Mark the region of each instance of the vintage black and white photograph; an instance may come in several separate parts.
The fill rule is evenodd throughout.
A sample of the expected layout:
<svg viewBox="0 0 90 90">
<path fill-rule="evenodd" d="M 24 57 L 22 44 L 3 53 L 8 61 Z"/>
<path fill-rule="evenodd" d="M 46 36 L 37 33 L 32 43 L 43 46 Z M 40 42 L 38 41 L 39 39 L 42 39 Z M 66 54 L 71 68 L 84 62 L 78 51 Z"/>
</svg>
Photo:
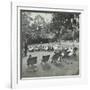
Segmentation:
<svg viewBox="0 0 90 90">
<path fill-rule="evenodd" d="M 80 71 L 79 66 L 79 44 L 80 38 L 79 40 L 80 26 L 80 13 L 78 12 L 72 12 L 54 11 L 49 11 L 29 10 L 25 10 L 21 9 L 20 12 L 20 56 L 20 66 L 21 78 L 27 78 L 40 77 L 44 77 L 63 76 L 72 76 L 79 75 Z"/>
</svg>

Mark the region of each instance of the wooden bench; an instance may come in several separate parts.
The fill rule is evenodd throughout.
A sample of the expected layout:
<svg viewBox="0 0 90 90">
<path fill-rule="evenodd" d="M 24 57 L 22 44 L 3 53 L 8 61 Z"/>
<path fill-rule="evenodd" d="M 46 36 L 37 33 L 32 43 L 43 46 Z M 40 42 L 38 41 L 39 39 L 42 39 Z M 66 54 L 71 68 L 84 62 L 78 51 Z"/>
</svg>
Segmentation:
<svg viewBox="0 0 90 90">
<path fill-rule="evenodd" d="M 28 58 L 27 63 L 28 67 L 29 65 L 34 66 L 32 65 L 37 64 L 37 57 L 30 57 L 32 58 Z"/>
<path fill-rule="evenodd" d="M 47 56 L 43 56 L 42 59 L 42 63 L 44 63 L 48 62 L 50 55 L 45 55 Z"/>
</svg>

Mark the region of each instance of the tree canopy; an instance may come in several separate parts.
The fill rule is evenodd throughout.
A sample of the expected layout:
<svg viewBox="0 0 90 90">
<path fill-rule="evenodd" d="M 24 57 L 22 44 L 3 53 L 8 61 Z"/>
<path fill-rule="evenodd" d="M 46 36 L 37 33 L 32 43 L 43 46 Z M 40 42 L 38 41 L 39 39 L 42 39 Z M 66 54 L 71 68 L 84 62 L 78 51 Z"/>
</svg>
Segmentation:
<svg viewBox="0 0 90 90">
<path fill-rule="evenodd" d="M 50 14 L 52 14 L 52 18 L 51 22 L 47 23 L 41 15 L 36 15 L 35 18 L 32 18 L 32 12 L 22 11 L 21 14 L 21 28 L 22 32 L 23 40 L 30 40 L 41 39 L 39 38 L 44 39 L 54 39 L 58 41 L 58 39 L 60 43 L 61 39 L 65 40 L 71 37 L 74 39 L 79 38 L 79 14 L 81 13 L 77 13 L 61 12 L 55 12 Z"/>
</svg>

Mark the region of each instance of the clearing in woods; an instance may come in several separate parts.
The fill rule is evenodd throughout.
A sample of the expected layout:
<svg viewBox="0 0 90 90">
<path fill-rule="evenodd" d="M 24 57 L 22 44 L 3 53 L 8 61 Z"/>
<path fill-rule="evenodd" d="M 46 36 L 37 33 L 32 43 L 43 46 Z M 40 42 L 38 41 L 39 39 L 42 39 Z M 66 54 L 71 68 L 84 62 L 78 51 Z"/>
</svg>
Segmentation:
<svg viewBox="0 0 90 90">
<path fill-rule="evenodd" d="M 55 76 L 68 76 L 75 75 L 79 75 L 79 49 L 78 52 L 77 56 L 73 56 L 66 58 L 63 59 L 61 63 L 57 64 L 53 64 L 51 63 L 52 57 L 54 53 L 53 51 L 51 52 L 46 51 L 42 51 L 28 52 L 26 57 L 23 57 L 22 62 L 22 77 L 40 77 Z M 29 56 L 30 55 L 34 56 L 32 57 L 37 56 L 37 62 L 36 67 L 37 65 L 37 70 L 33 72 L 32 70 L 31 72 L 31 67 L 28 67 L 27 64 L 27 60 Z M 50 57 L 48 63 L 47 63 L 43 65 L 41 64 L 42 56 L 44 56 L 45 55 L 50 55 Z"/>
</svg>

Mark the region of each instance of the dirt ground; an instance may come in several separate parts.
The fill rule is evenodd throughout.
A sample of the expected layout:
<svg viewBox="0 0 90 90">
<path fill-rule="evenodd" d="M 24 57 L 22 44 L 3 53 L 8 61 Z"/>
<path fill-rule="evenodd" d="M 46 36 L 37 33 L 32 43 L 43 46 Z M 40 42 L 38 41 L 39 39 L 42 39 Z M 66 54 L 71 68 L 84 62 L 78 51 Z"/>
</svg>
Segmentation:
<svg viewBox="0 0 90 90">
<path fill-rule="evenodd" d="M 55 76 L 65 76 L 78 75 L 79 73 L 79 52 L 77 56 L 67 57 L 69 58 L 64 58 L 61 63 L 57 64 L 53 64 L 51 63 L 52 57 L 54 53 L 54 52 L 37 51 L 35 52 L 28 52 L 28 55 L 27 56 L 22 58 L 22 78 L 27 78 L 36 77 L 40 77 Z M 28 67 L 27 64 L 27 60 L 30 54 L 33 56 L 37 56 L 38 59 L 37 60 L 36 71 L 31 71 L 31 67 Z M 41 65 L 42 56 L 44 55 L 50 55 L 50 57 L 48 63 L 44 65 L 42 63 Z"/>
</svg>

